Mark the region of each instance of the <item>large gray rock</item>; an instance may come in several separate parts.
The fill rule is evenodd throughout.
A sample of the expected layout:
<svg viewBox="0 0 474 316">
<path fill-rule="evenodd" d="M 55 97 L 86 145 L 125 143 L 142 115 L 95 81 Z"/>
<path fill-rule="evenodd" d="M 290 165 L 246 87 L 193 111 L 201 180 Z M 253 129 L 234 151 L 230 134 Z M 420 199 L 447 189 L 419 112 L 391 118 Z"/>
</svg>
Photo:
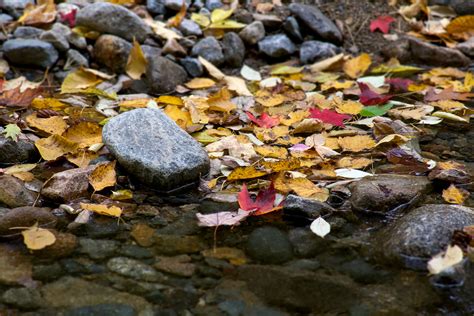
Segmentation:
<svg viewBox="0 0 474 316">
<path fill-rule="evenodd" d="M 40 40 L 32 39 L 13 39 L 5 42 L 2 47 L 3 52 L 6 58 L 12 63 L 17 65 L 32 66 L 47 68 L 51 67 L 58 60 L 58 53 L 52 44 Z"/>
<path fill-rule="evenodd" d="M 357 211 L 381 213 L 385 213 L 392 211 L 398 207 L 406 205 L 408 206 L 413 204 L 425 194 L 431 190 L 431 183 L 426 177 L 420 176 L 398 175 L 379 175 L 372 177 L 366 177 L 359 181 L 352 183 L 349 187 L 352 195 L 350 201 L 353 209 Z"/>
<path fill-rule="evenodd" d="M 267 36 L 262 40 L 258 42 L 259 50 L 270 57 L 276 58 L 285 57 L 292 54 L 296 51 L 296 47 L 292 41 L 284 34 L 273 35 Z"/>
<path fill-rule="evenodd" d="M 196 56 L 200 56 L 204 58 L 213 64 L 217 66 L 224 62 L 224 55 L 221 47 L 219 43 L 214 36 L 209 36 L 202 39 L 197 43 L 196 43 L 192 49 L 192 55 Z"/>
<path fill-rule="evenodd" d="M 339 53 L 341 50 L 340 48 L 330 43 L 318 41 L 307 41 L 302 44 L 300 48 L 300 59 L 301 63 L 306 64 L 310 63 L 333 56 Z"/>
<path fill-rule="evenodd" d="M 100 63 L 106 66 L 115 72 L 124 72 L 125 70 L 132 45 L 125 40 L 117 36 L 111 35 L 101 35 L 95 42 L 93 54 L 95 59 Z"/>
<path fill-rule="evenodd" d="M 456 205 L 425 205 L 412 211 L 397 221 L 391 226 L 381 231 L 378 235 L 378 249 L 387 258 L 407 264 L 410 264 L 411 257 L 425 258 L 429 258 L 445 249 L 451 239 L 452 235 L 455 230 L 460 230 L 465 226 L 474 225 L 474 209 Z"/>
<path fill-rule="evenodd" d="M 110 120 L 105 126 L 103 132 L 104 143 L 119 162 L 127 171 L 141 181 L 158 189 L 169 190 L 198 180 L 200 176 L 205 175 L 209 169 L 209 159 L 207 154 L 198 142 L 185 132 L 160 110 L 152 109 L 137 109 L 122 114 Z"/>
<path fill-rule="evenodd" d="M 158 56 L 154 58 L 148 58 L 148 63 L 146 75 L 146 79 L 149 87 L 149 91 L 156 94 L 167 93 L 175 90 L 176 86 L 185 83 L 187 80 L 187 73 L 181 66 L 164 57 Z"/>
<path fill-rule="evenodd" d="M 459 67 L 468 66 L 472 61 L 460 51 L 456 49 L 438 46 L 413 38 L 410 38 L 409 41 L 410 46 L 411 56 L 415 61 L 423 64 L 435 66 L 444 66 Z"/>
<path fill-rule="evenodd" d="M 88 5 L 78 12 L 76 18 L 76 26 L 83 26 L 102 33 L 107 33 L 115 35 L 131 41 L 135 38 L 138 42 L 143 42 L 151 30 L 139 16 L 122 6 L 104 2 L 98 2 Z"/>
<path fill-rule="evenodd" d="M 310 30 L 317 36 L 325 40 L 336 43 L 341 43 L 343 39 L 342 33 L 334 23 L 326 16 L 315 6 L 294 3 L 289 6 L 291 12 L 304 26 Z"/>
</svg>

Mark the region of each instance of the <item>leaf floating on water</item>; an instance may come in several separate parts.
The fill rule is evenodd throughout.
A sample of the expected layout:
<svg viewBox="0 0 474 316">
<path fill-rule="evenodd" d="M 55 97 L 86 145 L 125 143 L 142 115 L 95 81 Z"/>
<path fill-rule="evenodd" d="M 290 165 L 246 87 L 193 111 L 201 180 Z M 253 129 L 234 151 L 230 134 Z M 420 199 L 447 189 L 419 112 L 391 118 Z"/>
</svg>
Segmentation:
<svg viewBox="0 0 474 316">
<path fill-rule="evenodd" d="M 448 188 L 442 191 L 442 196 L 445 201 L 452 204 L 457 204 L 462 205 L 467 198 L 468 198 L 470 194 L 468 191 L 458 188 L 452 184 L 448 187 Z"/>
<path fill-rule="evenodd" d="M 438 274 L 449 268 L 450 268 L 461 262 L 463 259 L 463 251 L 459 246 L 455 245 L 453 246 L 449 245 L 446 251 L 439 254 L 435 256 L 429 261 L 427 265 L 428 271 L 432 274 Z"/>
<path fill-rule="evenodd" d="M 321 217 L 319 217 L 311 223 L 310 228 L 312 232 L 319 236 L 323 238 L 328 234 L 330 233 L 331 228 L 330 224 Z"/>
<path fill-rule="evenodd" d="M 51 245 L 55 243 L 56 239 L 55 235 L 47 229 L 39 228 L 37 222 L 36 224 L 27 229 L 22 231 L 21 233 L 23 236 L 24 242 L 28 249 L 33 250 L 39 250 Z"/>
</svg>

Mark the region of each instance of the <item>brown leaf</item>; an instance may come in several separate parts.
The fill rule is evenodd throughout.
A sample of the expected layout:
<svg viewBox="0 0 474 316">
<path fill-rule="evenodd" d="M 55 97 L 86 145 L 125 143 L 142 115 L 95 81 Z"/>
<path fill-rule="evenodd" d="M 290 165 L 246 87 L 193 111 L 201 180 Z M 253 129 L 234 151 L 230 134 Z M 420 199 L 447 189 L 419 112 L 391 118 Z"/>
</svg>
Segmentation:
<svg viewBox="0 0 474 316">
<path fill-rule="evenodd" d="M 41 156 L 45 160 L 54 160 L 68 153 L 72 153 L 76 152 L 80 145 L 71 141 L 59 135 L 54 134 L 46 138 L 40 139 L 35 142 L 35 146 L 36 146 Z"/>
<path fill-rule="evenodd" d="M 89 182 L 95 191 L 100 191 L 107 187 L 114 186 L 116 183 L 116 174 L 115 169 L 116 161 L 107 163 L 99 164 L 89 176 Z"/>
</svg>

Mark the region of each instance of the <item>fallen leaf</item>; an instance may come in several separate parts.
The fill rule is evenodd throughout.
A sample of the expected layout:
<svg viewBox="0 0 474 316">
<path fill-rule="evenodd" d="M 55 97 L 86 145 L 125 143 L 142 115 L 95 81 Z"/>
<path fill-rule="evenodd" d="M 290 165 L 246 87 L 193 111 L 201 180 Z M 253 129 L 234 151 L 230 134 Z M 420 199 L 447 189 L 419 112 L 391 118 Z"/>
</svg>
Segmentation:
<svg viewBox="0 0 474 316">
<path fill-rule="evenodd" d="M 445 28 L 447 32 L 451 34 L 462 33 L 466 33 L 474 31 L 474 15 L 462 15 L 464 16 L 459 16 L 452 20 L 450 22 Z"/>
<path fill-rule="evenodd" d="M 186 87 L 190 89 L 204 89 L 209 88 L 215 85 L 215 83 L 212 79 L 206 78 L 193 78 L 192 80 L 186 83 L 185 84 Z"/>
<path fill-rule="evenodd" d="M 115 169 L 116 161 L 112 161 L 114 162 L 105 163 L 97 165 L 97 166 L 88 177 L 89 182 L 94 189 L 94 191 L 100 191 L 107 187 L 114 186 L 116 183 L 116 174 Z"/>
<path fill-rule="evenodd" d="M 63 12 L 59 12 L 61 22 L 68 24 L 70 28 L 73 28 L 75 26 L 75 22 L 76 18 L 77 10 L 75 7 L 68 12 L 67 13 Z"/>
<path fill-rule="evenodd" d="M 447 250 L 435 256 L 430 260 L 429 260 L 427 265 L 428 271 L 432 274 L 438 274 L 449 268 L 450 268 L 459 263 L 463 260 L 463 251 L 459 246 L 455 245 L 454 246 L 448 245 Z"/>
<path fill-rule="evenodd" d="M 337 177 L 339 177 L 351 179 L 357 179 L 362 178 L 368 176 L 374 176 L 371 174 L 360 170 L 348 168 L 342 168 L 340 169 L 335 169 L 334 171 Z"/>
<path fill-rule="evenodd" d="M 229 181 L 242 180 L 258 178 L 264 176 L 268 174 L 267 172 L 262 170 L 258 170 L 253 166 L 248 166 L 244 167 L 238 167 L 233 170 L 227 177 L 228 182 Z"/>
<path fill-rule="evenodd" d="M 18 141 L 19 136 L 21 133 L 21 129 L 15 124 L 7 124 L 3 130 L 2 132 L 5 136 L 3 137 L 8 138 L 9 138 L 14 141 Z"/>
<path fill-rule="evenodd" d="M 271 128 L 278 125 L 280 120 L 279 117 L 273 117 L 269 116 L 266 112 L 262 113 L 260 117 L 256 118 L 252 113 L 248 112 L 246 112 L 247 115 L 250 120 L 256 124 L 261 127 L 267 128 Z"/>
<path fill-rule="evenodd" d="M 393 17 L 389 16 L 380 16 L 374 20 L 371 21 L 370 26 L 370 31 L 372 32 L 376 32 L 374 31 L 379 30 L 384 34 L 390 33 L 389 32 L 390 28 L 390 24 L 396 21 Z"/>
<path fill-rule="evenodd" d="M 351 59 L 345 62 L 343 69 L 347 76 L 354 79 L 359 77 L 363 75 L 368 69 L 372 63 L 370 55 L 364 53 L 356 57 Z"/>
<path fill-rule="evenodd" d="M 125 189 L 121 189 L 123 190 L 112 191 L 110 198 L 114 200 L 129 200 L 133 198 L 133 193 L 131 190 Z"/>
<path fill-rule="evenodd" d="M 70 141 L 77 143 L 82 148 L 88 147 L 95 144 L 102 143 L 102 128 L 98 124 L 91 122 L 82 121 L 77 124 L 70 127 L 61 135 L 66 138 Z"/>
<path fill-rule="evenodd" d="M 196 216 L 198 219 L 198 225 L 206 227 L 215 227 L 223 225 L 232 226 L 241 224 L 240 222 L 253 213 L 252 212 L 246 211 L 240 209 L 236 212 L 221 212 L 206 214 L 197 213 Z"/>
<path fill-rule="evenodd" d="M 274 205 L 276 197 L 276 192 L 272 183 L 267 189 L 259 191 L 255 201 L 251 198 L 249 192 L 245 183 L 244 183 L 241 190 L 238 195 L 238 202 L 241 209 L 248 212 L 252 212 L 252 215 L 261 215 L 277 210 L 282 208 Z"/>
<path fill-rule="evenodd" d="M 370 89 L 368 85 L 364 83 L 358 82 L 358 85 L 361 91 L 360 98 L 360 102 L 365 105 L 374 105 L 385 104 L 386 102 L 392 98 L 392 96 L 390 95 L 382 95 L 375 92 Z"/>
<path fill-rule="evenodd" d="M 89 88 L 94 87 L 104 80 L 98 76 L 94 73 L 87 71 L 81 67 L 74 71 L 69 73 L 64 80 L 61 86 L 61 94 L 68 93 L 74 93 L 81 90 Z"/>
<path fill-rule="evenodd" d="M 374 148 L 376 144 L 374 140 L 369 136 L 367 135 L 359 135 L 355 136 L 343 137 L 338 138 L 338 143 L 341 148 L 345 151 L 358 152 Z"/>
<path fill-rule="evenodd" d="M 470 194 L 468 191 L 458 188 L 452 184 L 448 187 L 448 188 L 442 191 L 442 196 L 445 201 L 452 204 L 457 204 L 462 205 L 467 198 L 468 198 Z"/>
<path fill-rule="evenodd" d="M 229 90 L 236 92 L 238 95 L 243 96 L 253 96 L 253 94 L 249 91 L 244 79 L 238 77 L 230 76 L 225 76 L 224 79 L 227 84 Z"/>
<path fill-rule="evenodd" d="M 28 249 L 33 250 L 39 250 L 51 245 L 56 242 L 56 238 L 54 234 L 47 229 L 39 228 L 37 223 L 27 229 L 22 231 L 21 233 L 24 239 L 24 242 Z"/>
<path fill-rule="evenodd" d="M 286 148 L 282 147 L 274 146 L 264 145 L 262 146 L 257 146 L 255 147 L 255 151 L 260 155 L 267 158 L 271 158 L 286 159 L 288 156 L 288 152 Z"/>
<path fill-rule="evenodd" d="M 310 117 L 313 118 L 318 119 L 325 123 L 331 124 L 335 126 L 343 127 L 345 126 L 343 122 L 345 120 L 351 119 L 351 116 L 349 115 L 340 114 L 334 111 L 328 110 L 326 109 L 320 110 L 316 108 L 312 108 L 308 111 L 310 111 Z"/>
<path fill-rule="evenodd" d="M 452 100 L 465 101 L 469 101 L 471 97 L 474 97 L 474 93 L 463 93 L 455 92 L 452 87 L 447 88 L 443 90 L 439 93 L 436 93 L 435 89 L 432 87 L 430 87 L 425 95 L 424 100 L 424 101 L 429 102 L 431 102 L 443 100 Z"/>
<path fill-rule="evenodd" d="M 209 17 L 203 14 L 193 13 L 191 15 L 191 20 L 192 20 L 202 27 L 205 28 L 209 26 L 211 22 Z"/>
<path fill-rule="evenodd" d="M 392 90 L 404 92 L 408 91 L 408 87 L 415 82 L 409 79 L 397 78 L 388 78 L 384 80 L 386 81 L 385 82 L 389 84 Z"/>
<path fill-rule="evenodd" d="M 54 22 L 56 15 L 56 6 L 53 0 L 39 0 L 36 6 L 31 3 L 28 3 L 25 8 L 23 15 L 18 19 L 18 22 L 24 25 L 34 26 L 48 24 Z"/>
<path fill-rule="evenodd" d="M 122 209 L 116 206 L 110 206 L 98 204 L 80 203 L 80 207 L 84 210 L 86 210 L 102 215 L 110 216 L 115 217 L 120 217 L 122 213 Z"/>
<path fill-rule="evenodd" d="M 319 217 L 313 221 L 310 226 L 311 231 L 317 235 L 323 238 L 328 234 L 330 233 L 331 226 L 330 225 L 330 224 L 321 217 Z"/>
<path fill-rule="evenodd" d="M 186 1 L 183 1 L 180 9 L 178 13 L 173 17 L 168 20 L 167 24 L 168 26 L 178 28 L 180 25 L 183 19 L 185 18 L 187 10 L 187 5 Z"/>
<path fill-rule="evenodd" d="M 310 66 L 309 67 L 310 71 L 313 72 L 318 72 L 325 71 L 329 69 L 330 69 L 343 60 L 344 56 L 343 52 L 340 54 L 336 55 L 315 63 Z"/>
<path fill-rule="evenodd" d="M 257 71 L 250 67 L 244 64 L 240 72 L 241 76 L 245 79 L 251 81 L 261 81 L 262 79 L 261 74 Z"/>
<path fill-rule="evenodd" d="M 148 62 L 145 56 L 139 43 L 134 39 L 132 48 L 128 57 L 126 68 L 126 72 L 128 76 L 135 80 L 139 80 L 144 73 L 146 73 L 147 66 Z"/>
<path fill-rule="evenodd" d="M 38 118 L 36 112 L 26 118 L 26 121 L 30 127 L 32 127 L 49 134 L 56 134 L 60 135 L 68 128 L 66 121 L 60 116 L 53 116 L 46 118 Z"/>
<path fill-rule="evenodd" d="M 45 160 L 54 160 L 68 153 L 74 153 L 79 148 L 79 144 L 75 143 L 76 142 L 71 141 L 64 137 L 59 135 L 54 134 L 46 138 L 40 139 L 34 142 L 41 156 Z"/>
<path fill-rule="evenodd" d="M 387 104 L 379 106 L 373 105 L 375 106 L 367 106 L 362 109 L 359 114 L 362 116 L 367 117 L 372 117 L 381 116 L 385 114 L 393 107 L 393 103 L 387 103 Z"/>
</svg>

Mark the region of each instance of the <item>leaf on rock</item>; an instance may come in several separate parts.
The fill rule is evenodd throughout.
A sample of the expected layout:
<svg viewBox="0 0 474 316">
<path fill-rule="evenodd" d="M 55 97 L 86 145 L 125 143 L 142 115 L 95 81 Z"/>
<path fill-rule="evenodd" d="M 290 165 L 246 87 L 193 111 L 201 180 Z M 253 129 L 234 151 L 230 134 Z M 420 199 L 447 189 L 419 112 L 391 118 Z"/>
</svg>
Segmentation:
<svg viewBox="0 0 474 316">
<path fill-rule="evenodd" d="M 95 144 L 102 143 L 102 128 L 97 124 L 92 122 L 88 122 L 82 121 L 77 124 L 70 127 L 64 132 L 62 136 L 73 142 L 77 143 L 82 148 L 88 147 Z"/>
<path fill-rule="evenodd" d="M 370 89 L 368 85 L 364 83 L 358 82 L 358 85 L 361 91 L 360 98 L 360 102 L 366 106 L 371 105 L 375 105 L 384 104 L 393 97 L 390 95 L 382 95 L 375 92 Z"/>
<path fill-rule="evenodd" d="M 220 212 L 216 213 L 206 214 L 197 213 L 196 216 L 198 219 L 198 225 L 205 227 L 215 227 L 219 226 L 224 225 L 230 226 L 239 225 L 241 221 L 253 213 L 239 209 L 238 212 Z"/>
<path fill-rule="evenodd" d="M 16 142 L 18 139 L 21 133 L 21 129 L 15 124 L 7 124 L 3 130 L 3 132 L 2 132 L 5 136 L 5 138 L 9 138 Z"/>
<path fill-rule="evenodd" d="M 313 118 L 321 120 L 322 122 L 334 125 L 334 126 L 345 127 L 344 123 L 342 122 L 345 120 L 351 119 L 351 115 L 340 114 L 334 111 L 326 109 L 320 110 L 316 108 L 312 108 L 308 111 L 310 111 L 310 117 Z"/>
<path fill-rule="evenodd" d="M 145 56 L 139 43 L 134 39 L 132 48 L 128 57 L 126 68 L 126 72 L 128 76 L 135 80 L 139 80 L 142 75 L 146 72 L 148 62 Z"/>
<path fill-rule="evenodd" d="M 463 251 L 459 246 L 455 245 L 454 246 L 448 245 L 447 250 L 435 256 L 428 262 L 427 267 L 431 274 L 438 274 L 451 267 L 459 263 L 463 260 Z"/>
<path fill-rule="evenodd" d="M 107 163 L 99 164 L 88 177 L 89 182 L 95 191 L 100 191 L 104 188 L 114 186 L 116 183 L 116 174 L 115 169 L 116 161 Z"/>
<path fill-rule="evenodd" d="M 248 112 L 246 112 L 247 115 L 249 119 L 260 127 L 269 128 L 271 128 L 278 125 L 280 121 L 279 117 L 273 117 L 269 116 L 266 112 L 262 113 L 260 117 L 256 118 L 252 113 Z"/>
<path fill-rule="evenodd" d="M 463 189 L 458 188 L 452 184 L 448 187 L 448 188 L 442 191 L 442 196 L 443 198 L 447 203 L 456 204 L 462 205 L 467 198 L 469 197 L 470 193 L 467 191 Z"/>
<path fill-rule="evenodd" d="M 310 226 L 311 231 L 317 235 L 323 238 L 328 234 L 330 233 L 331 226 L 330 225 L 330 224 L 321 217 L 319 217 L 313 221 Z"/>
<path fill-rule="evenodd" d="M 348 76 L 353 79 L 355 79 L 361 76 L 367 71 L 371 64 L 372 63 L 370 55 L 366 54 L 367 53 L 362 53 L 362 54 L 345 62 L 343 69 L 347 76 Z"/>
<path fill-rule="evenodd" d="M 80 145 L 72 141 L 71 141 L 64 137 L 59 135 L 54 134 L 46 138 L 40 139 L 34 142 L 41 156 L 45 160 L 54 160 L 68 153 L 73 153 L 77 151 Z"/>
<path fill-rule="evenodd" d="M 28 249 L 33 250 L 39 250 L 51 245 L 56 242 L 56 238 L 54 234 L 50 231 L 46 229 L 40 228 L 38 227 L 38 223 L 37 223 L 27 229 L 22 231 L 21 233 L 24 239 L 24 242 Z"/>
<path fill-rule="evenodd" d="M 396 21 L 393 17 L 389 16 L 380 16 L 374 20 L 371 21 L 370 26 L 370 30 L 371 32 L 375 32 L 377 30 L 381 31 L 384 35 L 385 34 L 389 33 L 390 28 L 390 24 Z"/>
<path fill-rule="evenodd" d="M 122 209 L 116 206 L 110 206 L 98 204 L 80 203 L 80 207 L 84 210 L 87 210 L 102 215 L 116 217 L 120 217 L 122 213 Z"/>
</svg>

